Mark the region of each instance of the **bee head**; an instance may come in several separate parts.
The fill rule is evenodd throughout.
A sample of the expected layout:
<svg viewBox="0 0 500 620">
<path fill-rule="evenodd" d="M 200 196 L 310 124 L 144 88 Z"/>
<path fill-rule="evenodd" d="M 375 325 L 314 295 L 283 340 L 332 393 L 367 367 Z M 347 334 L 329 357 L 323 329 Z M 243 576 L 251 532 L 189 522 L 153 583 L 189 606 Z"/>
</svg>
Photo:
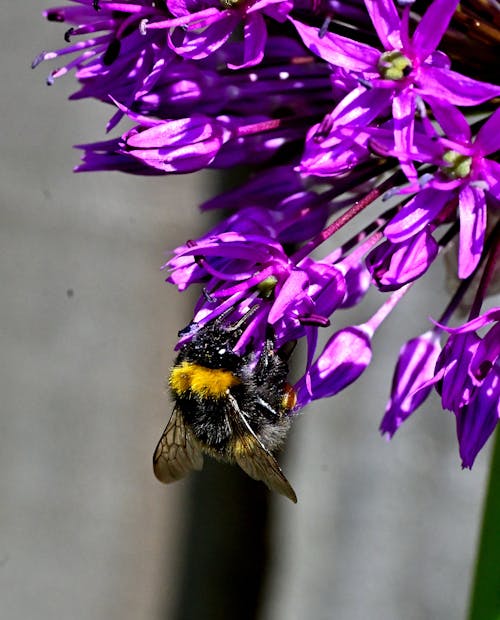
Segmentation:
<svg viewBox="0 0 500 620">
<path fill-rule="evenodd" d="M 211 322 L 201 327 L 196 330 L 196 324 L 191 324 L 188 329 L 183 331 L 184 334 L 194 332 L 192 339 L 181 347 L 178 360 L 192 361 L 209 368 L 218 369 L 223 368 L 227 369 L 236 368 L 241 362 L 242 356 L 234 352 L 234 348 L 243 333 L 247 320 L 257 310 L 257 306 L 253 306 L 234 322 L 230 323 L 225 322 L 234 309 L 232 308 L 223 313 Z"/>
</svg>

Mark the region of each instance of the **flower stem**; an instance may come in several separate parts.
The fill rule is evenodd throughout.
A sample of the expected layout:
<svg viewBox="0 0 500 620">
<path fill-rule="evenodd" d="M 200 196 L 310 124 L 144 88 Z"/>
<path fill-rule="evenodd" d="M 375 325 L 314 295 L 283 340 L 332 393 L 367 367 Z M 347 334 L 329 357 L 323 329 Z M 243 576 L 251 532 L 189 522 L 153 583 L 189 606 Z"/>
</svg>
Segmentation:
<svg viewBox="0 0 500 620">
<path fill-rule="evenodd" d="M 414 282 L 410 282 L 394 292 L 390 296 L 375 313 L 365 324 L 369 330 L 370 330 L 374 333 L 376 330 L 387 317 L 406 294 L 412 286 Z"/>
<path fill-rule="evenodd" d="M 490 251 L 486 265 L 477 291 L 476 296 L 469 315 L 469 320 L 475 318 L 479 315 L 482 303 L 494 274 L 496 264 L 500 257 L 500 223 L 497 224 L 488 241 L 490 241 L 493 245 Z"/>
<path fill-rule="evenodd" d="M 382 195 L 395 185 L 396 180 L 400 178 L 402 174 L 398 172 L 370 191 L 360 199 L 355 202 L 353 206 L 335 220 L 317 236 L 301 248 L 293 255 L 292 259 L 296 264 L 339 230 Z"/>
<path fill-rule="evenodd" d="M 476 567 L 470 602 L 469 620 L 500 620 L 500 614 L 500 481 L 500 434 L 497 430 L 491 463 L 490 476 L 484 507 L 483 520 L 479 543 Z"/>
</svg>

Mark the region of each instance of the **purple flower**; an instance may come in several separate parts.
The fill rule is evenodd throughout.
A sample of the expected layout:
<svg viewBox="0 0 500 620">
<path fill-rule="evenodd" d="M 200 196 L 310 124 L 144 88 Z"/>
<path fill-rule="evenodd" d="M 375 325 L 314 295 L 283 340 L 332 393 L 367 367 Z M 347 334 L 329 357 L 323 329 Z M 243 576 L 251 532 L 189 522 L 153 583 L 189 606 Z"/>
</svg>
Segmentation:
<svg viewBox="0 0 500 620">
<path fill-rule="evenodd" d="M 440 124 L 447 133 L 447 137 L 430 136 L 427 140 L 421 138 L 418 151 L 412 158 L 439 165 L 438 173 L 427 180 L 425 188 L 406 204 L 385 229 L 386 236 L 394 243 L 404 242 L 424 229 L 440 215 L 446 205 L 458 199 L 460 230 L 458 273 L 460 278 L 466 278 L 475 270 L 482 253 L 486 229 L 487 200 L 490 195 L 495 201 L 500 200 L 500 164 L 486 157 L 499 148 L 495 137 L 500 130 L 500 109 L 491 115 L 473 140 L 470 128 L 464 116 L 456 108 L 433 101 L 433 109 Z"/>
<path fill-rule="evenodd" d="M 182 291 L 195 284 L 202 289 L 189 326 L 180 333 L 179 347 L 188 342 L 198 330 L 217 318 L 220 325 L 238 326 L 235 349 L 256 364 L 271 340 L 288 351 L 298 338 L 307 341 L 307 358 L 296 385 L 297 409 L 316 399 L 331 397 L 358 379 L 376 354 L 376 331 L 417 279 L 421 281 L 442 250 L 458 245 L 458 286 L 438 324 L 430 331 L 407 342 L 400 351 L 381 431 L 390 437 L 436 387 L 443 407 L 454 412 L 463 466 L 469 468 L 498 422 L 500 333 L 500 308 L 480 314 L 484 298 L 497 288 L 500 237 L 500 168 L 496 155 L 500 125 L 500 112 L 490 100 L 500 94 L 499 86 L 472 79 L 494 73 L 482 67 L 484 58 L 492 58 L 494 38 L 485 28 L 480 41 L 472 37 L 464 53 L 452 51 L 463 74 L 452 71 L 446 48 L 454 38 L 458 0 L 436 0 L 420 5 L 384 0 L 307 2 L 302 0 L 130 0 L 73 0 L 69 6 L 47 10 L 47 19 L 68 24 L 66 48 L 40 54 L 34 64 L 72 54 L 72 59 L 51 74 L 49 82 L 73 70 L 81 89 L 71 98 L 91 97 L 115 107 L 107 131 L 125 117 L 133 126 L 115 137 L 81 145 L 84 155 L 78 171 L 117 170 L 135 174 L 158 175 L 243 166 L 250 172 L 247 181 L 203 203 L 201 210 L 224 209 L 223 217 L 209 231 L 175 249 L 165 266 L 169 281 Z M 337 311 L 359 305 L 368 291 L 375 288 L 387 294 L 377 310 L 360 324 L 336 328 Z M 446 328 L 457 308 L 472 298 L 469 323 L 457 328 Z M 318 346 L 320 330 L 326 331 L 324 348 Z M 449 337 L 442 350 L 439 339 L 446 333 Z"/>
<path fill-rule="evenodd" d="M 169 280 L 183 290 L 194 282 L 204 282 L 207 294 L 198 306 L 195 317 L 195 322 L 202 325 L 242 301 L 260 303 L 260 311 L 248 323 L 241 342 L 245 342 L 251 337 L 263 343 L 267 324 L 271 325 L 279 345 L 306 335 L 306 326 L 329 325 L 328 316 L 340 305 L 345 295 L 345 283 L 341 272 L 332 265 L 307 258 L 295 265 L 279 244 L 265 234 L 272 231 L 263 211 L 253 210 L 252 218 L 248 217 L 250 208 L 237 213 L 207 236 L 177 249 L 175 256 L 164 266 L 170 270 Z M 241 232 L 222 232 L 226 226 Z"/>
<path fill-rule="evenodd" d="M 72 100 L 91 96 L 109 104 L 111 96 L 129 107 L 150 88 L 163 69 L 174 55 L 165 44 L 160 33 L 152 33 L 146 38 L 140 34 L 139 26 L 142 20 L 165 13 L 151 0 L 126 1 L 118 3 L 101 2 L 97 12 L 89 0 L 72 0 L 77 6 L 58 7 L 44 11 L 46 20 L 74 24 L 65 34 L 65 39 L 70 45 L 55 51 L 41 52 L 33 62 L 33 69 L 43 61 L 58 59 L 70 54 L 76 54 L 75 58 L 63 66 L 51 72 L 47 81 L 50 84 L 74 69 L 83 88 L 72 96 Z M 115 126 L 124 114 L 119 110 L 108 124 L 108 130 Z"/>
<path fill-rule="evenodd" d="M 406 6 L 400 19 L 392 0 L 364 0 L 384 51 L 330 32 L 319 38 L 316 29 L 290 17 L 305 45 L 314 53 L 333 65 L 345 69 L 369 87 L 371 92 L 366 93 L 366 87 L 361 88 L 354 99 L 348 94 L 349 104 L 339 103 L 336 126 L 348 123 L 362 128 L 384 114 L 387 107 L 392 105 L 392 117 L 394 121 L 394 142 L 399 153 L 401 166 L 409 177 L 415 178 L 415 171 L 410 159 L 404 160 L 403 155 L 412 149 L 416 103 L 416 97 L 438 99 L 455 105 L 466 106 L 476 105 L 500 94 L 500 86 L 482 83 L 452 71 L 447 56 L 436 49 L 458 4 L 458 0 L 435 0 L 426 11 L 411 37 L 408 29 L 410 8 Z M 365 97 L 369 97 L 369 105 L 361 101 Z"/>
<path fill-rule="evenodd" d="M 402 423 L 418 408 L 431 392 L 432 385 L 423 386 L 434 377 L 434 369 L 441 350 L 439 334 L 435 329 L 415 338 L 410 340 L 401 348 L 393 377 L 391 395 L 383 418 L 380 425 L 381 433 L 391 438 Z"/>
<path fill-rule="evenodd" d="M 243 58 L 238 61 L 235 57 L 228 63 L 228 67 L 235 69 L 256 65 L 262 61 L 267 38 L 267 30 L 264 15 L 283 23 L 292 7 L 291 0 L 259 0 L 255 1 L 229 0 L 167 0 L 168 8 L 174 18 L 159 21 L 146 19 L 143 23 L 143 30 L 147 32 L 157 29 L 173 29 L 168 35 L 169 46 L 177 53 L 186 58 L 197 60 L 205 58 L 223 46 L 229 39 L 241 21 L 243 22 L 243 33 L 244 43 Z"/>
<path fill-rule="evenodd" d="M 304 152 L 298 169 L 305 174 L 312 174 L 316 176 L 329 177 L 343 174 L 369 159 L 371 152 L 369 146 L 372 134 L 357 126 L 355 131 L 346 134 L 342 129 L 354 120 L 358 123 L 370 122 L 372 118 L 364 119 L 359 115 L 361 110 L 371 110 L 375 92 L 361 87 L 357 87 L 351 91 L 333 111 L 319 123 L 312 126 L 307 135 Z"/>
<path fill-rule="evenodd" d="M 454 411 L 457 422 L 457 434 L 463 467 L 471 468 L 478 453 L 495 428 L 500 418 L 500 307 L 497 307 L 455 329 L 441 326 L 450 336 L 437 361 L 433 379 L 427 382 L 426 386 L 434 384 L 441 397 L 443 408 Z M 489 325 L 489 331 L 481 338 L 476 331 Z"/>
<path fill-rule="evenodd" d="M 120 151 L 131 155 L 147 165 L 165 172 L 190 172 L 204 168 L 211 164 L 225 142 L 231 138 L 231 126 L 223 119 L 211 119 L 206 117 L 193 115 L 192 117 L 165 122 L 146 129 L 133 129 L 124 136 L 124 145 Z"/>
<path fill-rule="evenodd" d="M 366 258 L 366 265 L 373 279 L 380 291 L 390 291 L 398 289 L 403 285 L 416 279 L 426 272 L 438 253 L 438 245 L 428 228 L 400 243 L 393 243 L 387 240 L 370 252 Z"/>
</svg>

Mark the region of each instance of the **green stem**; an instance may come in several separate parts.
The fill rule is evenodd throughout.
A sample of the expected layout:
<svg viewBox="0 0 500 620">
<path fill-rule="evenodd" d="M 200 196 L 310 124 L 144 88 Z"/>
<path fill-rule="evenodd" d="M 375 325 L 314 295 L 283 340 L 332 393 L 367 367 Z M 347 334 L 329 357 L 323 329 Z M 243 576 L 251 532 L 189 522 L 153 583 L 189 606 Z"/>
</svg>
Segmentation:
<svg viewBox="0 0 500 620">
<path fill-rule="evenodd" d="M 500 433 L 497 429 L 491 464 L 489 484 L 485 501 L 482 528 L 480 536 L 476 570 L 471 597 L 469 620 L 500 620 Z"/>
</svg>

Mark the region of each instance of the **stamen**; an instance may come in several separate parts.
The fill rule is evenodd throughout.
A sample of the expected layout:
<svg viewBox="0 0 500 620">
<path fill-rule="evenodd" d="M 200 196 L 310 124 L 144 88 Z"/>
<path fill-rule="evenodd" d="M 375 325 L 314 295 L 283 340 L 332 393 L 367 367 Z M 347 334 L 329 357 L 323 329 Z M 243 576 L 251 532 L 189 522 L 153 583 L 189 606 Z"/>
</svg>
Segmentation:
<svg viewBox="0 0 500 620">
<path fill-rule="evenodd" d="M 410 59 L 404 55 L 400 50 L 392 50 L 382 53 L 379 59 L 377 68 L 381 77 L 384 79 L 395 81 L 401 80 L 409 75 L 413 69 Z"/>
<path fill-rule="evenodd" d="M 222 8 L 226 10 L 230 9 L 234 9 L 242 6 L 245 2 L 245 0 L 219 0 L 219 2 Z"/>
<path fill-rule="evenodd" d="M 41 51 L 34 59 L 31 64 L 31 68 L 34 69 L 45 60 L 47 51 Z"/>
<path fill-rule="evenodd" d="M 271 297 L 278 282 L 278 280 L 275 275 L 270 275 L 262 280 L 256 287 L 260 294 L 262 298 L 267 299 Z"/>
<path fill-rule="evenodd" d="M 56 10 L 51 10 L 47 11 L 46 18 L 48 21 L 61 23 L 65 21 L 64 13 L 62 11 L 55 9 Z"/>
<path fill-rule="evenodd" d="M 472 157 L 464 155 L 453 150 L 449 150 L 444 153 L 443 158 L 444 163 L 439 170 L 446 176 L 451 179 L 462 179 L 467 177 L 470 175 L 472 166 Z"/>
<path fill-rule="evenodd" d="M 332 16 L 327 16 L 324 21 L 319 31 L 318 36 L 321 40 L 322 37 L 323 39 L 326 34 L 328 30 L 330 24 L 332 20 Z"/>
</svg>

